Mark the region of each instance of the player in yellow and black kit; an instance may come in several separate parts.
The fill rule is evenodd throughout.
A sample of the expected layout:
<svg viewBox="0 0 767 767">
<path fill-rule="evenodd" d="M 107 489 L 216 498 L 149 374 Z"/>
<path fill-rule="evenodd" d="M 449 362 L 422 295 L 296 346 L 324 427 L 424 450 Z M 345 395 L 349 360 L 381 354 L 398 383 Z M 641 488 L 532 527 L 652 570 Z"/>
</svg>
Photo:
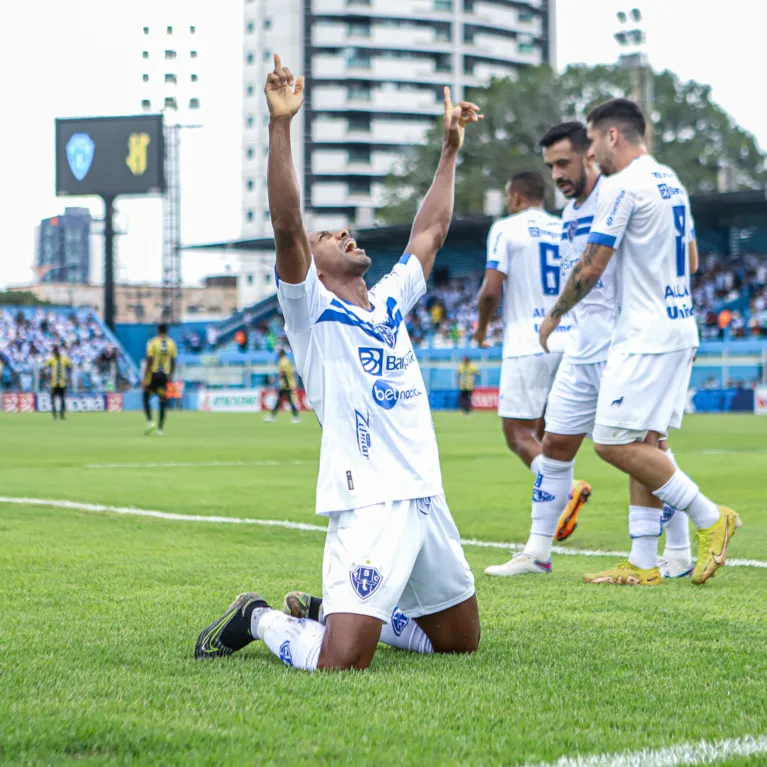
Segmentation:
<svg viewBox="0 0 767 767">
<path fill-rule="evenodd" d="M 155 431 L 162 437 L 165 419 L 167 396 L 167 386 L 172 380 L 176 368 L 177 348 L 175 342 L 167 336 L 168 329 L 166 324 L 162 323 L 158 325 L 158 335 L 150 340 L 147 345 L 143 384 L 144 394 L 144 408 L 147 420 L 145 432 L 148 435 Z M 151 394 L 156 394 L 159 399 L 159 417 L 157 425 L 153 420 L 150 404 Z"/>
<path fill-rule="evenodd" d="M 57 417 L 56 404 L 56 400 L 60 399 L 60 411 L 59 416 L 61 420 L 65 420 L 66 402 L 66 392 L 69 375 L 73 365 L 67 356 L 61 354 L 58 346 L 53 346 L 53 356 L 46 362 L 46 366 L 49 368 L 48 372 L 51 390 L 51 406 L 54 421 Z"/>
<path fill-rule="evenodd" d="M 459 380 L 459 406 L 465 416 L 470 415 L 473 409 L 472 402 L 472 396 L 475 386 L 475 382 L 479 372 L 477 367 L 473 364 L 468 356 L 465 356 L 462 362 L 457 369 Z"/>
<path fill-rule="evenodd" d="M 278 396 L 274 407 L 271 413 L 265 417 L 265 421 L 272 422 L 275 420 L 283 398 L 287 398 L 291 408 L 293 417 L 293 423 L 299 423 L 300 419 L 295 402 L 295 398 L 296 384 L 292 366 L 284 350 L 280 350 L 278 354 Z"/>
</svg>

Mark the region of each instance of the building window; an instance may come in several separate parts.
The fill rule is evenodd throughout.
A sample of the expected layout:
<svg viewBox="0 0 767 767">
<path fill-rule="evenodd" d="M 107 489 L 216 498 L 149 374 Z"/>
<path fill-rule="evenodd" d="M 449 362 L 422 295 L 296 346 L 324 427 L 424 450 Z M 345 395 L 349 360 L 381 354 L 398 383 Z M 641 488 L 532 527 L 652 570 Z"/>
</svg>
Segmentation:
<svg viewBox="0 0 767 767">
<path fill-rule="evenodd" d="M 347 100 L 370 101 L 372 93 L 370 85 L 357 83 L 355 84 L 351 84 L 347 86 Z"/>
<path fill-rule="evenodd" d="M 370 179 L 350 179 L 347 183 L 348 194 L 353 195 L 370 195 Z"/>
<path fill-rule="evenodd" d="M 446 54 L 439 54 L 435 59 L 435 70 L 438 72 L 452 72 L 452 63 L 451 56 Z"/>
<path fill-rule="evenodd" d="M 248 179 L 247 182 L 246 186 L 248 191 L 253 191 L 254 187 L 254 183 L 252 179 Z"/>
<path fill-rule="evenodd" d="M 142 52 L 142 58 L 146 60 L 147 59 L 149 58 L 149 52 L 145 50 L 145 51 Z"/>
<path fill-rule="evenodd" d="M 252 222 L 254 218 L 254 214 L 252 210 L 248 210 L 247 213 L 247 220 L 248 222 Z"/>
<path fill-rule="evenodd" d="M 190 29 L 190 34 L 195 34 L 196 32 L 196 27 L 193 25 L 191 25 L 189 29 Z"/>
<path fill-rule="evenodd" d="M 248 147 L 246 154 L 248 160 L 252 160 L 254 157 L 254 150 L 252 147 Z"/>
<path fill-rule="evenodd" d="M 173 33 L 173 27 L 171 26 L 167 26 L 166 28 L 166 32 L 168 35 L 172 35 Z"/>
<path fill-rule="evenodd" d="M 352 49 L 346 53 L 346 62 L 348 67 L 367 70 L 371 69 L 371 57 L 369 51 L 357 49 Z"/>
<path fill-rule="evenodd" d="M 263 23 L 264 25 L 264 29 L 266 30 L 270 30 L 272 26 L 272 20 L 269 18 L 265 18 Z"/>
<path fill-rule="evenodd" d="M 164 56 L 166 60 L 172 60 L 176 59 L 176 51 L 172 50 L 166 49 L 164 53 Z"/>
<path fill-rule="evenodd" d="M 247 128 L 253 128 L 254 124 L 254 119 L 252 115 L 249 115 L 246 120 L 246 124 Z"/>
<path fill-rule="evenodd" d="M 535 19 L 535 14 L 532 10 L 528 9 L 518 11 L 518 22 L 528 24 L 533 23 Z"/>
<path fill-rule="evenodd" d="M 347 35 L 350 37 L 358 37 L 369 38 L 371 35 L 370 23 L 363 21 L 355 21 L 347 23 Z"/>
<path fill-rule="evenodd" d="M 189 99 L 189 108 L 192 109 L 199 109 L 200 107 L 200 102 L 199 98 L 195 97 Z"/>
<path fill-rule="evenodd" d="M 450 42 L 452 39 L 452 34 L 451 27 L 447 25 L 438 25 L 435 29 L 435 40 L 442 42 Z"/>
<path fill-rule="evenodd" d="M 266 221 L 270 221 L 270 212 L 269 210 L 265 210 L 264 213 L 264 218 Z"/>
<path fill-rule="evenodd" d="M 164 104 L 165 109 L 177 109 L 177 102 L 175 97 L 165 97 Z"/>
<path fill-rule="evenodd" d="M 517 45 L 517 49 L 519 53 L 533 53 L 535 50 L 535 44 L 531 41 L 518 41 Z"/>
<path fill-rule="evenodd" d="M 254 277 L 253 274 L 248 274 L 247 277 L 247 285 L 252 286 L 254 281 Z M 249 216 L 249 220 L 252 220 L 252 211 L 248 211 Z"/>
<path fill-rule="evenodd" d="M 145 26 L 144 28 L 143 26 L 143 33 L 146 35 L 150 34 L 149 33 L 149 27 Z"/>
<path fill-rule="evenodd" d="M 453 8 L 453 4 L 452 0 L 434 0 L 434 10 L 441 11 L 451 11 Z"/>
<path fill-rule="evenodd" d="M 369 7 L 371 4 L 371 0 L 346 0 L 346 6 L 349 7 L 360 6 L 364 6 Z"/>
<path fill-rule="evenodd" d="M 252 52 L 248 52 L 246 60 L 248 65 L 252 65 L 254 62 L 254 55 Z"/>
<path fill-rule="evenodd" d="M 364 132 L 369 133 L 371 129 L 370 115 L 350 115 L 347 119 L 347 125 L 348 131 Z"/>
<path fill-rule="evenodd" d="M 254 31 L 254 26 L 253 22 L 249 22 L 246 27 L 246 32 L 251 35 Z"/>
<path fill-rule="evenodd" d="M 251 84 L 249 84 L 246 91 L 248 96 L 253 96 L 254 94 L 254 86 Z"/>
<path fill-rule="evenodd" d="M 190 53 L 190 57 L 196 59 L 198 56 L 198 54 L 196 50 L 191 50 Z"/>
<path fill-rule="evenodd" d="M 195 83 L 198 82 L 198 75 L 194 73 L 192 73 L 190 77 L 191 82 Z"/>
<path fill-rule="evenodd" d="M 151 101 L 148 99 L 143 99 L 141 103 L 142 109 L 143 110 L 148 112 L 151 108 Z"/>
<path fill-rule="evenodd" d="M 348 163 L 356 163 L 369 164 L 371 159 L 370 147 L 350 147 L 347 152 L 347 159 Z"/>
<path fill-rule="evenodd" d="M 264 275 L 264 284 L 268 286 L 269 285 L 271 284 L 271 274 L 267 272 Z"/>
<path fill-rule="evenodd" d="M 172 73 L 166 73 L 164 77 L 164 81 L 166 84 L 171 83 L 175 84 L 176 82 L 177 84 L 177 78 L 176 74 Z"/>
<path fill-rule="evenodd" d="M 272 56 L 271 52 L 269 51 L 265 51 L 264 54 L 264 61 L 268 62 L 271 60 Z"/>
<path fill-rule="evenodd" d="M 145 74 L 142 75 L 142 79 L 144 83 L 149 82 L 149 75 L 145 73 Z"/>
</svg>

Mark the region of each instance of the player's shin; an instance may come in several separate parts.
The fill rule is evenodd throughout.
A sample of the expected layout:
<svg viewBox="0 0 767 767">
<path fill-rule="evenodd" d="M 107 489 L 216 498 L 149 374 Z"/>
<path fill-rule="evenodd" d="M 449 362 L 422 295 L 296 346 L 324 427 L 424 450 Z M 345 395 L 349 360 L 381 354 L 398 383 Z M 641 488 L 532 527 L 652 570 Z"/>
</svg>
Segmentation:
<svg viewBox="0 0 767 767">
<path fill-rule="evenodd" d="M 530 537 L 525 547 L 524 552 L 543 562 L 550 561 L 553 539 L 559 519 L 568 502 L 573 483 L 575 461 L 559 461 L 542 455 L 539 473 L 534 484 L 532 499 L 532 521 Z"/>
<path fill-rule="evenodd" d="M 643 570 L 649 570 L 657 566 L 657 549 L 658 539 L 662 532 L 662 509 L 637 506 L 631 505 L 629 509 L 629 533 L 632 543 L 631 552 L 629 558 L 629 562 L 636 567 Z"/>
<path fill-rule="evenodd" d="M 150 394 L 148 390 L 144 390 L 143 395 L 143 400 L 144 410 L 146 417 L 147 421 L 152 421 L 152 416 L 150 404 Z"/>
<path fill-rule="evenodd" d="M 257 617 L 255 628 L 258 636 L 277 657 L 289 666 L 311 671 L 317 668 L 324 635 L 325 627 L 317 622 L 305 619 L 297 619 L 276 610 L 271 610 Z"/>
<path fill-rule="evenodd" d="M 164 426 L 166 412 L 167 402 L 165 397 L 160 397 L 159 404 L 159 419 L 158 423 L 159 425 L 159 429 L 161 432 Z"/>
<path fill-rule="evenodd" d="M 434 651 L 431 642 L 426 634 L 415 621 L 407 617 L 399 608 L 395 608 L 389 621 L 382 628 L 379 642 L 398 649 L 431 655 Z"/>
</svg>

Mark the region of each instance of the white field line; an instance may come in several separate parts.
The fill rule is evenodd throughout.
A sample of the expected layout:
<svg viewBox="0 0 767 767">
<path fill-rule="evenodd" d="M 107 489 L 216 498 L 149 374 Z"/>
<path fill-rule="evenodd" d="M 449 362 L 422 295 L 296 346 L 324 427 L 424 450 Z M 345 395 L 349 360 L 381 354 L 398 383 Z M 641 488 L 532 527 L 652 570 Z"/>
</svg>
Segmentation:
<svg viewBox="0 0 767 767">
<path fill-rule="evenodd" d="M 213 467 L 268 466 L 304 465 L 307 461 L 295 460 L 286 461 L 270 460 L 261 460 L 259 461 L 224 461 L 202 462 L 177 462 L 155 463 L 123 463 L 89 464 L 83 466 L 88 469 L 134 469 L 157 468 L 190 468 Z"/>
<path fill-rule="evenodd" d="M 563 757 L 554 762 L 524 765 L 527 767 L 680 767 L 684 765 L 713 765 L 725 759 L 767 754 L 767 736 L 746 736 L 741 738 L 709 742 L 702 741 L 655 749 L 645 749 L 640 751 L 586 756 Z"/>
<path fill-rule="evenodd" d="M 277 527 L 296 530 L 326 532 L 326 526 L 308 524 L 282 520 L 266 520 L 262 519 L 178 514 L 153 510 L 97 504 L 83 503 L 63 500 L 0 496 L 0 504 L 39 506 L 89 512 L 103 512 L 184 522 L 215 523 Z M 628 558 L 628 552 L 597 550 L 585 550 L 554 546 L 551 552 L 567 556 L 605 557 Z M 508 551 L 521 550 L 524 545 L 515 543 L 485 541 L 474 539 L 460 539 L 463 546 L 499 549 Z M 767 561 L 743 559 L 728 559 L 727 566 L 742 567 L 767 568 Z"/>
</svg>

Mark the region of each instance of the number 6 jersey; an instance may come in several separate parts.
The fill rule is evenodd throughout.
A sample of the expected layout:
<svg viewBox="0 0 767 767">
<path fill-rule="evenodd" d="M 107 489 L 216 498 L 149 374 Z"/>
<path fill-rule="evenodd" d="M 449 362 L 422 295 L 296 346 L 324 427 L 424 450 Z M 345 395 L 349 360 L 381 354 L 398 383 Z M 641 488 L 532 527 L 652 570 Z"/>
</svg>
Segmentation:
<svg viewBox="0 0 767 767">
<path fill-rule="evenodd" d="M 539 341 L 540 324 L 557 299 L 561 289 L 560 252 L 561 220 L 541 209 L 531 208 L 496 222 L 489 232 L 486 269 L 494 269 L 506 275 L 504 290 L 504 329 L 503 358 L 518 357 L 544 353 Z M 562 352 L 572 324 L 565 317 L 550 342 L 550 350 Z"/>
<path fill-rule="evenodd" d="M 688 194 L 673 169 L 658 163 L 651 155 L 642 155 L 621 171 L 601 181 L 596 213 L 588 241 L 615 249 L 619 313 L 612 347 L 618 352 L 633 354 L 657 354 L 695 347 L 699 344 L 690 288 L 688 245 L 695 235 Z"/>
</svg>

